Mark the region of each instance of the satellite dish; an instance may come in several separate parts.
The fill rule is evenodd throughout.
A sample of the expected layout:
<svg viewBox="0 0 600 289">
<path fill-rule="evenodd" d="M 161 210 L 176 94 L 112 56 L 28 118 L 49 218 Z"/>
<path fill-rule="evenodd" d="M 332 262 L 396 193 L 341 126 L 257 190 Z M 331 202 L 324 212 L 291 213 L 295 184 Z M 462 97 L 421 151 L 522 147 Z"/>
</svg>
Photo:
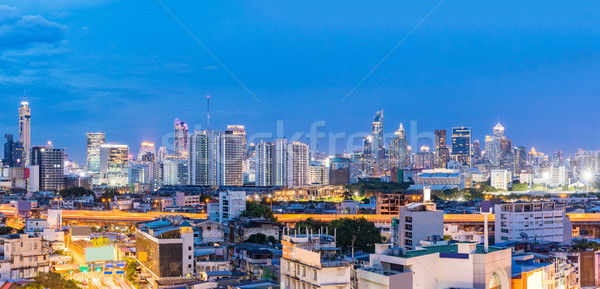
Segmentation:
<svg viewBox="0 0 600 289">
<path fill-rule="evenodd" d="M 528 239 L 528 234 L 524 232 L 521 232 L 520 235 L 522 237 L 524 241 L 527 241 Z"/>
</svg>

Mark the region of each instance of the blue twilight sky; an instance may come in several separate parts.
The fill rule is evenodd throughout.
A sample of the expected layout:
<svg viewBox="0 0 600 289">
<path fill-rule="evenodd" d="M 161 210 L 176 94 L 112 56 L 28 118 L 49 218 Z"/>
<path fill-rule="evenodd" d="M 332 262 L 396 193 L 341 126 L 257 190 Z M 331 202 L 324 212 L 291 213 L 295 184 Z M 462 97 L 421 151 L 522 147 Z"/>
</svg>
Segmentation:
<svg viewBox="0 0 600 289">
<path fill-rule="evenodd" d="M 385 131 L 392 132 L 402 121 L 408 130 L 411 119 L 418 123 L 418 133 L 460 126 L 472 126 L 475 139 L 482 139 L 500 119 L 513 143 L 549 153 L 559 149 L 571 154 L 579 148 L 600 149 L 600 17 L 600 6 L 588 1 L 481 1 L 447 0 L 344 102 L 340 100 L 440 1 L 312 1 L 216 1 L 160 0 L 261 102 L 255 101 L 178 23 L 156 0 L 113 1 L 109 0 L 3 0 L 0 9 L 0 133 L 17 133 L 17 109 L 24 90 L 28 91 L 32 111 L 32 143 L 39 146 L 50 140 L 58 147 L 64 147 L 75 161 L 85 160 L 85 132 L 105 131 L 109 141 L 127 143 L 136 153 L 140 142 L 146 139 L 161 144 L 169 137 L 175 116 L 193 125 L 206 126 L 205 95 L 211 94 L 211 128 L 224 128 L 226 124 L 244 124 L 248 133 L 275 132 L 277 119 L 283 121 L 285 136 L 308 131 L 315 121 L 325 121 L 324 134 L 368 132 L 375 110 L 384 109 Z M 334 146 L 339 152 L 349 148 L 342 139 Z M 320 140 L 319 150 L 328 151 L 328 140 Z"/>
</svg>

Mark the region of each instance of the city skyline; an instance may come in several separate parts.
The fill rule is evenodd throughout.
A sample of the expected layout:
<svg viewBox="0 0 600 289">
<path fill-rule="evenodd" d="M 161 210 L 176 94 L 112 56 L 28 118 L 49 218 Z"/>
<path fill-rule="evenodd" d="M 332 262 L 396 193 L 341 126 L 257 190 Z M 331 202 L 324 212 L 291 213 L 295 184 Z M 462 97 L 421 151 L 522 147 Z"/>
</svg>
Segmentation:
<svg viewBox="0 0 600 289">
<path fill-rule="evenodd" d="M 386 131 L 391 131 L 402 122 L 410 135 L 408 121 L 419 121 L 419 131 L 449 130 L 456 125 L 472 127 L 475 139 L 482 141 L 499 116 L 515 143 L 549 153 L 558 149 L 571 156 L 577 149 L 596 150 L 600 141 L 600 123 L 593 107 L 599 106 L 597 75 L 598 59 L 595 55 L 598 47 L 596 10 L 583 2 L 557 2 L 544 7 L 515 1 L 492 7 L 467 3 L 443 3 L 368 79 L 346 98 L 356 85 L 438 2 L 381 2 L 366 7 L 356 2 L 345 2 L 288 4 L 272 2 L 243 4 L 235 9 L 226 9 L 213 2 L 200 3 L 165 2 L 164 6 L 208 48 L 248 90 L 244 88 L 188 34 L 162 6 L 153 2 L 140 11 L 135 3 L 104 0 L 82 3 L 63 1 L 50 5 L 33 1 L 10 1 L 0 7 L 5 16 L 1 60 L 5 68 L 0 75 L 0 122 L 5 132 L 17 135 L 14 106 L 26 90 L 35 116 L 32 120 L 32 144 L 42 145 L 51 140 L 80 162 L 84 159 L 85 133 L 99 131 L 108 132 L 108 140 L 136 145 L 144 141 L 159 143 L 163 134 L 171 132 L 171 123 L 177 116 L 192 126 L 205 122 L 205 95 L 212 95 L 212 128 L 223 128 L 228 124 L 245 124 L 249 134 L 259 131 L 275 131 L 277 120 L 285 121 L 286 132 L 306 131 L 314 121 L 325 121 L 329 132 L 369 132 L 373 111 L 386 110 Z M 225 26 L 220 19 L 231 20 Z"/>
</svg>

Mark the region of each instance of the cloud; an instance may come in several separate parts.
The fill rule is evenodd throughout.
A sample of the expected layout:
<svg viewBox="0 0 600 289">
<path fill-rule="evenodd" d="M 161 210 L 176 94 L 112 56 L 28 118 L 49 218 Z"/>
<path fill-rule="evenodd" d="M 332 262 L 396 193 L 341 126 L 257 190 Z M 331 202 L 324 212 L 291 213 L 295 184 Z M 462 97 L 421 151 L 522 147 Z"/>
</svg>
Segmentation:
<svg viewBox="0 0 600 289">
<path fill-rule="evenodd" d="M 42 16 L 38 15 L 19 15 L 17 9 L 4 5 L 0 6 L 0 47 L 21 47 L 34 44 L 53 43 L 59 42 L 65 38 L 67 27 L 48 20 Z"/>
</svg>

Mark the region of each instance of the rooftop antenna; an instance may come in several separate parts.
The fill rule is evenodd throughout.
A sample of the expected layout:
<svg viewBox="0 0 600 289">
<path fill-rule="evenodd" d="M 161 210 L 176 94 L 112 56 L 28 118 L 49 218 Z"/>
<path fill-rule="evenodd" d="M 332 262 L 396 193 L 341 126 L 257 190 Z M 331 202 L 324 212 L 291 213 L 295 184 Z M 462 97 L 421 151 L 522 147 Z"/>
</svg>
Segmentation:
<svg viewBox="0 0 600 289">
<path fill-rule="evenodd" d="M 211 129 L 210 128 L 210 97 L 211 96 L 207 95 L 207 130 Z"/>
</svg>

